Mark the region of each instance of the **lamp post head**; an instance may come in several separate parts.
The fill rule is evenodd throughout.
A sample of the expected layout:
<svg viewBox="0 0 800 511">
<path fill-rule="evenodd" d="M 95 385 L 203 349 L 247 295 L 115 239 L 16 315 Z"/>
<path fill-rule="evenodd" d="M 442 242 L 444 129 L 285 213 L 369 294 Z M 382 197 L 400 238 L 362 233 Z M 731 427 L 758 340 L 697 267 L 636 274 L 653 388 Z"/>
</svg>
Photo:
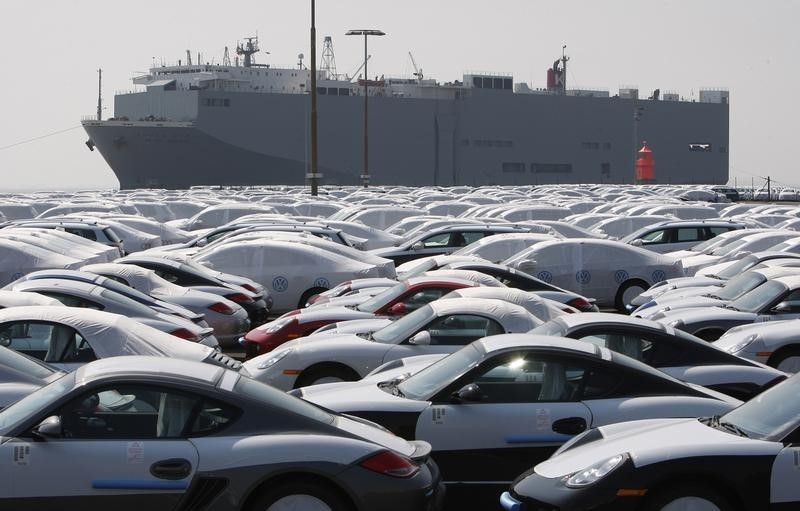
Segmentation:
<svg viewBox="0 0 800 511">
<path fill-rule="evenodd" d="M 349 30 L 345 35 L 355 35 L 376 36 L 382 36 L 387 35 L 383 31 L 379 30 L 371 29 L 355 29 L 353 30 Z"/>
</svg>

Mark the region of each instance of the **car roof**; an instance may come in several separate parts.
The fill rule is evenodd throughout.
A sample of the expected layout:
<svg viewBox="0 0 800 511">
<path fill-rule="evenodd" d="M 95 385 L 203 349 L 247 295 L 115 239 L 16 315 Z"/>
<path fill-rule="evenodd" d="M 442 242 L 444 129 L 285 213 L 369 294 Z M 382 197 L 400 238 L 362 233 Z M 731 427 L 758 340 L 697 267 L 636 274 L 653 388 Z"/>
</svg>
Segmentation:
<svg viewBox="0 0 800 511">
<path fill-rule="evenodd" d="M 641 318 L 611 313 L 595 312 L 587 312 L 576 314 L 567 314 L 554 319 L 554 321 L 561 323 L 569 329 L 576 328 L 580 326 L 596 324 L 609 325 L 632 326 L 647 328 L 651 330 L 659 330 L 668 334 L 671 329 L 661 323 Z"/>
<path fill-rule="evenodd" d="M 221 367 L 206 363 L 166 357 L 122 356 L 105 358 L 91 362 L 79 368 L 76 372 L 76 386 L 100 379 L 114 380 L 118 376 L 131 375 L 148 376 L 148 379 L 156 380 L 168 377 L 204 383 L 210 386 L 214 385 L 223 371 Z"/>
<path fill-rule="evenodd" d="M 555 351 L 562 351 L 566 350 L 575 352 L 593 357 L 601 358 L 601 351 L 605 348 L 600 348 L 588 342 L 567 338 L 537 334 L 519 333 L 514 334 L 503 334 L 486 337 L 475 342 L 479 343 L 487 353 L 489 355 L 495 352 L 519 348 L 536 348 L 549 349 Z M 603 358 L 610 358 L 610 353 L 609 356 Z"/>
</svg>

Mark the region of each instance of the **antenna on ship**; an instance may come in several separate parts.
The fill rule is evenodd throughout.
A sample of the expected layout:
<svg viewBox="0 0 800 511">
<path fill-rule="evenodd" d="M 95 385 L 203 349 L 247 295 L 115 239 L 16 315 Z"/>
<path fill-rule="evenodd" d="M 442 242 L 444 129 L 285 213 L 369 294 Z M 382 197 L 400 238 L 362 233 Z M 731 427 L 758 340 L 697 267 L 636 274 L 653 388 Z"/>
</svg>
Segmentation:
<svg viewBox="0 0 800 511">
<path fill-rule="evenodd" d="M 332 40 L 332 36 L 325 36 L 322 54 L 322 59 L 320 67 L 325 74 L 327 80 L 336 80 L 338 76 L 337 71 Z"/>
<path fill-rule="evenodd" d="M 186 51 L 186 61 L 188 66 L 192 66 L 192 61 L 191 52 L 188 48 Z"/>
<path fill-rule="evenodd" d="M 229 53 L 229 48 L 225 45 L 224 50 L 222 65 L 225 66 L 231 66 L 231 63 Z"/>
<path fill-rule="evenodd" d="M 411 62 L 415 72 L 412 74 L 417 78 L 419 82 L 423 82 L 422 81 L 424 77 L 423 70 L 418 68 L 412 53 L 409 50 L 408 54 L 411 60 Z"/>
<path fill-rule="evenodd" d="M 256 36 L 254 37 L 247 37 L 245 38 L 247 42 L 245 44 L 239 43 L 236 50 L 237 55 L 244 55 L 244 67 L 250 67 L 254 64 L 254 60 L 251 56 L 260 51 L 258 44 L 258 37 Z"/>
<path fill-rule="evenodd" d="M 98 92 L 97 115 L 97 120 L 100 121 L 102 120 L 102 97 L 101 93 L 102 89 L 102 69 L 98 69 Z"/>
</svg>

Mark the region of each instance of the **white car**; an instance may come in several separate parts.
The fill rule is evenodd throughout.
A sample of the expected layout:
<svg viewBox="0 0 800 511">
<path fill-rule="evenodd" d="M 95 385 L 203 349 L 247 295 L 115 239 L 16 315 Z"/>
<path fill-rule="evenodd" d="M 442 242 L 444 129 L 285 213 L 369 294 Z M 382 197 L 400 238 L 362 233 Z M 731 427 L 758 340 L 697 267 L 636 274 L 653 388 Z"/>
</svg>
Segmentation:
<svg viewBox="0 0 800 511">
<path fill-rule="evenodd" d="M 714 343 L 719 348 L 741 357 L 767 364 L 780 370 L 791 373 L 800 372 L 800 320 L 795 319 L 783 321 L 776 321 L 738 326 L 730 329 Z"/>
<path fill-rule="evenodd" d="M 540 320 L 545 322 L 569 313 L 577 313 L 578 311 L 572 307 L 540 296 L 536 293 L 512 288 L 504 288 L 481 286 L 454 290 L 445 295 L 440 299 L 469 298 L 498 299 L 521 306 Z"/>
<path fill-rule="evenodd" d="M 106 263 L 84 266 L 80 270 L 103 276 L 162 301 L 183 307 L 197 314 L 201 314 L 210 327 L 214 329 L 214 334 L 221 345 L 237 345 L 240 337 L 251 329 L 247 311 L 237 303 L 225 298 L 225 294 L 230 294 L 230 288 L 219 287 L 212 293 L 176 285 L 156 275 L 155 271 L 130 264 Z"/>
<path fill-rule="evenodd" d="M 329 336 L 325 335 L 306 337 L 287 342 L 278 349 L 245 362 L 245 367 L 253 378 L 285 390 L 324 382 L 357 380 L 387 361 L 417 355 L 439 353 L 450 353 L 477 339 L 493 334 L 526 332 L 543 323 L 521 307 L 498 300 L 461 298 L 433 301 L 365 338 L 354 335 Z"/>
<path fill-rule="evenodd" d="M 491 336 L 477 341 L 406 378 L 377 382 L 372 380 L 313 386 L 295 390 L 293 394 L 327 408 L 362 417 L 382 425 L 408 439 L 424 439 L 432 445 L 434 458 L 441 469 L 445 483 L 487 484 L 506 485 L 534 462 L 546 459 L 559 445 L 588 428 L 636 418 L 673 417 L 692 417 L 721 414 L 737 406 L 740 401 L 698 386 L 690 386 L 625 356 L 581 341 L 533 334 Z"/>
<path fill-rule="evenodd" d="M 121 315 L 88 309 L 68 307 L 28 306 L 11 308 L 0 311 L 0 345 L 36 358 L 68 372 L 99 358 L 133 355 L 157 356 L 209 362 L 230 369 L 238 369 L 241 364 L 212 348 L 183 340 Z"/>
<path fill-rule="evenodd" d="M 592 239 L 567 239 L 539 243 L 506 260 L 503 264 L 516 268 L 546 282 L 595 299 L 599 307 L 613 307 L 625 312 L 626 306 L 635 297 L 655 283 L 666 279 L 684 276 L 680 260 L 615 241 Z"/>
<path fill-rule="evenodd" d="M 348 280 L 382 276 L 380 268 L 309 246 L 286 241 L 252 240 L 223 245 L 199 255 L 195 258 L 198 263 L 210 265 L 213 269 L 249 278 L 262 285 L 269 290 L 273 299 L 272 313 L 281 313 L 303 307 L 312 296 Z"/>
<path fill-rule="evenodd" d="M 708 254 L 703 254 L 684 259 L 683 264 L 687 275 L 695 275 L 699 270 L 712 265 L 741 258 L 752 253 L 769 250 L 776 245 L 792 238 L 800 237 L 800 232 L 788 230 L 779 231 L 774 229 L 761 232 L 756 232 L 713 250 Z"/>
<path fill-rule="evenodd" d="M 526 233 L 504 233 L 482 238 L 452 253 L 453 256 L 474 256 L 492 262 L 497 263 L 504 260 L 537 243 L 557 239 L 557 237 L 548 234 Z"/>
</svg>

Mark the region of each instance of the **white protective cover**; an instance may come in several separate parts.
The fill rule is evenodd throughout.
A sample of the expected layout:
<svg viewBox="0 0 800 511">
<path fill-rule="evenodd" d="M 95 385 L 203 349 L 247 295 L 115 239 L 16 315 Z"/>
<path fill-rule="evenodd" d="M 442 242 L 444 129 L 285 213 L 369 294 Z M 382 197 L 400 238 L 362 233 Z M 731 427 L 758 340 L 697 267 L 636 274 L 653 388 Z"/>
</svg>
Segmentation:
<svg viewBox="0 0 800 511">
<path fill-rule="evenodd" d="M 540 320 L 544 322 L 566 314 L 563 310 L 550 300 L 542 298 L 534 293 L 511 288 L 483 287 L 474 287 L 454 290 L 440 299 L 463 298 L 478 298 L 497 299 L 521 306 Z"/>
<path fill-rule="evenodd" d="M 223 245 L 195 257 L 197 262 L 210 264 L 216 270 L 237 275 L 251 279 L 268 289 L 274 300 L 273 312 L 284 312 L 296 308 L 303 294 L 312 289 L 328 289 L 346 280 L 378 276 L 378 268 L 306 245 L 284 241 L 260 240 L 253 240 Z"/>
<path fill-rule="evenodd" d="M 4 286 L 33 271 L 47 269 L 76 269 L 83 265 L 83 261 L 70 257 L 65 256 L 37 247 L 16 241 L 5 239 L 0 239 L 0 286 Z"/>
<path fill-rule="evenodd" d="M 458 314 L 472 314 L 479 311 L 487 314 L 498 321 L 508 333 L 520 333 L 527 332 L 543 323 L 519 305 L 496 299 L 480 298 L 459 298 L 446 300 L 437 300 L 428 304 L 433 309 L 436 317 Z"/>
<path fill-rule="evenodd" d="M 539 242 L 556 239 L 556 237 L 548 234 L 524 233 L 505 233 L 482 238 L 456 251 L 452 255 L 466 256 L 467 255 L 479 257 L 488 261 L 495 263 L 505 260 L 517 253 Z"/>
<path fill-rule="evenodd" d="M 34 292 L 20 292 L 5 290 L 0 290 L 0 308 L 4 308 L 24 306 L 58 306 L 65 307 L 60 301 Z"/>
<path fill-rule="evenodd" d="M 155 271 L 131 264 L 105 263 L 107 264 L 100 264 L 86 265 L 80 269 L 83 271 L 100 274 L 111 274 L 116 275 L 124 279 L 129 283 L 131 287 L 147 295 L 178 296 L 182 296 L 189 292 L 189 289 L 172 283 L 158 276 Z"/>
<path fill-rule="evenodd" d="M 440 270 L 434 270 L 424 273 L 423 276 L 445 278 L 456 278 L 468 280 L 479 283 L 480 285 L 490 287 L 504 287 L 506 286 L 493 277 L 477 271 L 469 270 L 458 270 L 442 269 Z"/>
<path fill-rule="evenodd" d="M 212 348 L 177 338 L 124 316 L 90 309 L 67 307 L 43 306 L 22 306 L 0 310 L 0 323 L 15 321 L 44 321 L 67 325 L 78 331 L 82 337 L 88 341 L 98 358 L 128 355 L 163 356 L 167 357 L 201 361 L 213 352 Z"/>
</svg>

